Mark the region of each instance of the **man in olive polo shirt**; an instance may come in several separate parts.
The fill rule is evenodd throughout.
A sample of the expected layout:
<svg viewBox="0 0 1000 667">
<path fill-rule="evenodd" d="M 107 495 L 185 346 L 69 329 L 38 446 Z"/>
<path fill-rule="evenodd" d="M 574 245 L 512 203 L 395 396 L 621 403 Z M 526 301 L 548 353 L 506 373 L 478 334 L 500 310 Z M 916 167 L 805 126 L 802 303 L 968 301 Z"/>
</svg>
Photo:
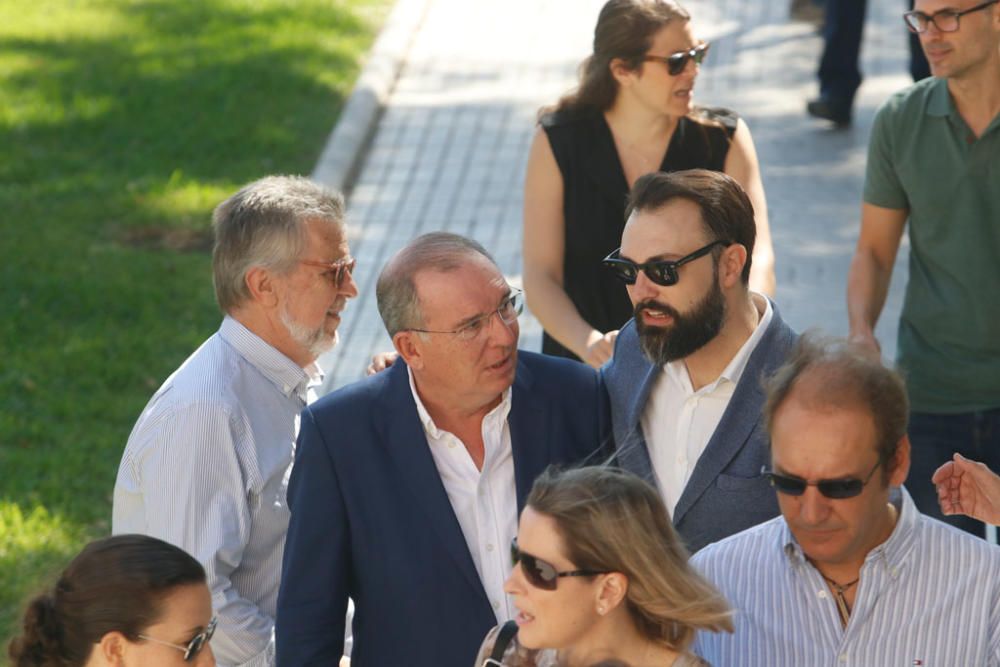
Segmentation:
<svg viewBox="0 0 1000 667">
<path fill-rule="evenodd" d="M 941 518 L 931 477 L 934 471 L 957 451 L 1000 472 L 1000 2 L 996 0 L 917 0 L 914 10 L 904 15 L 909 27 L 918 34 L 934 76 L 893 95 L 877 113 L 871 136 L 862 210 L 861 232 L 848 280 L 848 307 L 852 339 L 878 350 L 873 330 L 884 303 L 903 230 L 909 218 L 910 272 L 898 335 L 898 361 L 906 376 L 911 405 L 909 432 L 914 458 L 906 485 L 921 512 Z M 982 524 L 967 518 L 948 517 L 949 522 L 982 535 Z"/>
</svg>

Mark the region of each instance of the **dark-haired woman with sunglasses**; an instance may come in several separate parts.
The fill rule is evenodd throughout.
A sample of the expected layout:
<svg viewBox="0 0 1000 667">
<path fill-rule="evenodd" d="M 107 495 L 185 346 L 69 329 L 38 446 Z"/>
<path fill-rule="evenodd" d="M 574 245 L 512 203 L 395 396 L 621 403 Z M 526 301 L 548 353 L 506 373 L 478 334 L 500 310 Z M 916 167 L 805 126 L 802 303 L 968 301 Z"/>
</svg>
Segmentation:
<svg viewBox="0 0 1000 667">
<path fill-rule="evenodd" d="M 696 107 L 691 99 L 700 66 L 710 47 L 694 37 L 688 12 L 672 0 L 609 0 L 602 9 L 595 29 L 593 54 L 583 62 L 579 87 L 550 110 L 544 110 L 531 148 L 526 175 L 523 243 L 525 288 L 528 304 L 544 326 L 543 353 L 579 358 L 597 368 L 611 357 L 616 332 L 632 315 L 632 307 L 623 287 L 600 262 L 621 243 L 626 195 L 637 178 L 647 172 L 705 168 L 730 174 L 745 188 L 754 206 L 757 231 L 750 280 L 750 288 L 772 295 L 774 290 L 773 256 L 764 192 L 754 145 L 747 125 L 730 110 Z"/>
<path fill-rule="evenodd" d="M 141 535 L 121 535 L 92 542 L 69 564 L 52 590 L 37 597 L 30 604 L 24 616 L 22 633 L 8 645 L 12 667 L 165 667 L 189 665 L 211 667 L 215 662 L 209 643 L 215 627 L 210 594 L 202 566 L 183 550 L 158 539 Z"/>
<path fill-rule="evenodd" d="M 688 565 L 688 556 L 673 528 L 658 493 L 631 473 L 604 467 L 590 467 L 561 472 L 546 471 L 535 483 L 520 518 L 517 540 L 511 545 L 514 570 L 504 586 L 517 608 L 517 634 L 497 661 L 490 662 L 500 630 L 495 628 L 485 640 L 475 667 L 588 667 L 605 661 L 637 667 L 693 667 L 706 664 L 686 651 L 696 630 L 732 632 L 729 607 L 719 593 Z"/>
</svg>

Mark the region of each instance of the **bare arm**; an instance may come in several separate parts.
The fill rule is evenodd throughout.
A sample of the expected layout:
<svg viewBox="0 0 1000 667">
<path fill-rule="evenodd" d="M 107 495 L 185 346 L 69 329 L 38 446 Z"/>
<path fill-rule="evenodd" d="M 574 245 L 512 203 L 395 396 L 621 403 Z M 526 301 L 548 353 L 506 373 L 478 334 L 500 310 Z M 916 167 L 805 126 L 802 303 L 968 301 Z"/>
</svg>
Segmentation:
<svg viewBox="0 0 1000 667">
<path fill-rule="evenodd" d="M 740 119 L 738 123 L 723 170 L 738 181 L 747 193 L 754 208 L 756 228 L 756 235 L 750 275 L 750 288 L 773 297 L 776 284 L 774 269 L 775 259 L 769 224 L 766 199 L 756 152 L 748 126 Z"/>
<path fill-rule="evenodd" d="M 563 288 L 564 236 L 563 181 L 546 134 L 540 127 L 536 132 L 530 149 L 525 184 L 523 247 L 525 294 L 532 312 L 538 317 L 546 332 L 593 367 L 601 366 L 612 354 L 615 332 L 600 332 L 589 325 L 581 316 Z"/>
<path fill-rule="evenodd" d="M 891 278 L 891 274 L 908 214 L 907 209 L 891 209 L 863 203 L 860 234 L 855 254 L 850 267 L 848 279 L 847 300 L 850 334 L 851 340 L 866 346 L 876 351 L 880 349 L 873 332 L 885 302 Z"/>
</svg>

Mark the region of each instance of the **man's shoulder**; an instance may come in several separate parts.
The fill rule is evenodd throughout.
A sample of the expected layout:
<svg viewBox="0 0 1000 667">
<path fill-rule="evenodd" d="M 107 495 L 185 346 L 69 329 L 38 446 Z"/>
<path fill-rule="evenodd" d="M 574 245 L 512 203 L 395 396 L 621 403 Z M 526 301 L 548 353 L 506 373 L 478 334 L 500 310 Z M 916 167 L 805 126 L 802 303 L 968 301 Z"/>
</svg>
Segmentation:
<svg viewBox="0 0 1000 667">
<path fill-rule="evenodd" d="M 920 513 L 919 518 L 919 526 L 920 552 L 935 558 L 946 555 L 950 558 L 958 558 L 964 563 L 963 568 L 967 569 L 978 568 L 989 568 L 1000 571 L 1000 547 L 985 540 L 937 519 Z M 1000 587 L 1000 579 L 992 583 Z"/>
<path fill-rule="evenodd" d="M 585 381 L 594 381 L 598 372 L 587 365 L 575 360 L 518 349 L 518 362 L 531 372 L 536 379 L 547 379 L 554 375 L 565 378 L 570 377 Z"/>
<path fill-rule="evenodd" d="M 393 387 L 400 391 L 393 392 L 398 400 L 407 400 L 413 402 L 408 382 L 408 373 L 405 363 L 400 359 L 386 370 L 336 389 L 321 397 L 306 409 L 314 415 L 319 416 L 334 414 L 342 416 L 361 415 L 371 410 L 373 405 Z M 405 384 L 405 392 L 401 391 Z"/>
<path fill-rule="evenodd" d="M 738 571 L 759 567 L 762 559 L 772 552 L 781 548 L 780 542 L 786 526 L 781 515 L 749 528 L 706 546 L 692 556 L 691 562 L 702 571 L 706 573 L 713 570 L 734 574 Z"/>
<path fill-rule="evenodd" d="M 908 121 L 914 116 L 924 113 L 931 99 L 938 94 L 941 86 L 948 86 L 945 80 L 932 77 L 928 77 L 890 95 L 878 108 L 876 115 L 880 122 L 876 123 L 876 128 L 885 126 L 894 127 L 901 125 L 909 125 Z"/>
</svg>

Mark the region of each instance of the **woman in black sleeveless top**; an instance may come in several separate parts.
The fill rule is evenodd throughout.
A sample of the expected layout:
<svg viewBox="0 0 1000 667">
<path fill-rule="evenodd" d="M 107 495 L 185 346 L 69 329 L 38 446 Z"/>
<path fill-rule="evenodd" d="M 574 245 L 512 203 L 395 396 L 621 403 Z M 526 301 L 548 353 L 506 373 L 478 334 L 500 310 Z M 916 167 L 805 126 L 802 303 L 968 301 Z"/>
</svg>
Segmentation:
<svg viewBox="0 0 1000 667">
<path fill-rule="evenodd" d="M 595 31 L 594 52 L 583 64 L 579 88 L 542 116 L 531 149 L 526 176 L 524 227 L 524 284 L 529 305 L 544 326 L 543 353 L 579 358 L 597 368 L 610 357 L 616 332 L 633 314 L 625 287 L 601 265 L 601 260 L 620 245 L 627 193 L 635 180 L 646 172 L 703 168 L 726 172 L 742 184 L 754 205 L 757 235 L 751 271 L 751 288 L 770 294 L 774 288 L 773 257 L 764 194 L 755 150 L 747 125 L 730 109 L 695 107 L 691 101 L 699 64 L 709 48 L 692 37 L 689 13 L 671 0 L 611 0 L 602 8 Z"/>
</svg>

